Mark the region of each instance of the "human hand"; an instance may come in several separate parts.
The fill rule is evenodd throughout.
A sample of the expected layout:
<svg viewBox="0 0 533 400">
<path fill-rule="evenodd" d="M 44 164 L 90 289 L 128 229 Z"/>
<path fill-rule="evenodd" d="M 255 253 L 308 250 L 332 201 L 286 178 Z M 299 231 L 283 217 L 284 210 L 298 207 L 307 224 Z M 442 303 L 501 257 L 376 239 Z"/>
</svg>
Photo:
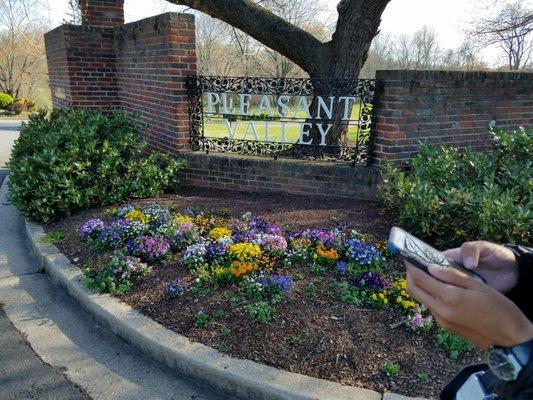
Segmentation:
<svg viewBox="0 0 533 400">
<path fill-rule="evenodd" d="M 533 325 L 514 303 L 497 291 L 485 284 L 480 282 L 457 270 L 436 265 L 430 265 L 427 273 L 407 263 L 407 291 L 417 300 L 425 305 L 431 312 L 441 327 L 462 337 L 466 340 L 481 348 L 487 348 L 493 345 L 508 347 L 523 343 L 533 338 Z"/>
<path fill-rule="evenodd" d="M 460 248 L 456 248 L 445 251 L 444 254 L 451 259 L 465 266 L 466 268 L 474 271 L 485 279 L 488 285 L 500 292 L 505 293 L 511 290 L 518 282 L 518 263 L 514 253 L 509 249 L 500 245 L 485 241 L 475 241 L 473 242 L 464 242 Z"/>
</svg>

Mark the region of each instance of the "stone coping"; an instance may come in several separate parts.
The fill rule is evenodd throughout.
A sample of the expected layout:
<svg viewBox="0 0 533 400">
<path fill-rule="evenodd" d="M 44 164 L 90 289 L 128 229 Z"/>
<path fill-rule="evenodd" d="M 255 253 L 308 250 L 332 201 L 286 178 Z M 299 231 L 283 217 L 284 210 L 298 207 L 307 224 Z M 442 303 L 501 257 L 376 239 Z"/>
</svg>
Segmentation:
<svg viewBox="0 0 533 400">
<path fill-rule="evenodd" d="M 39 262 L 38 268 L 48 274 L 83 308 L 91 314 L 94 318 L 128 343 L 172 369 L 224 392 L 244 399 L 265 400 L 425 400 L 420 398 L 415 399 L 387 392 L 383 395 L 371 390 L 347 386 L 337 383 L 281 370 L 248 360 L 232 358 L 214 349 L 199 343 L 192 342 L 187 338 L 174 332 L 145 316 L 122 301 L 109 295 L 92 293 L 82 283 L 83 276 L 80 268 L 74 265 L 54 246 L 40 243 L 45 232 L 41 225 L 26 221 L 25 226 L 28 241 Z"/>
</svg>

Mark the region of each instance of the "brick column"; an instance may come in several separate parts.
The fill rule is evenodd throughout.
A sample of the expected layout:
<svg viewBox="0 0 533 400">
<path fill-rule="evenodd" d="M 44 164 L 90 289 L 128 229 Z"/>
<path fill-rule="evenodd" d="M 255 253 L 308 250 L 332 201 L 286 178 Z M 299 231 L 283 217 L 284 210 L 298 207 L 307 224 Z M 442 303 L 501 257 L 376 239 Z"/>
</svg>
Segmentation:
<svg viewBox="0 0 533 400">
<path fill-rule="evenodd" d="M 45 42 L 53 104 L 54 108 L 87 107 L 106 109 L 120 109 L 135 115 L 146 128 L 141 132 L 154 148 L 176 154 L 181 151 L 189 149 L 189 120 L 186 76 L 196 74 L 195 27 L 194 16 L 189 14 L 168 13 L 124 25 L 113 25 L 123 21 L 122 0 L 101 1 L 97 0 L 85 0 L 86 23 L 91 25 L 64 25 L 45 34 Z"/>
<path fill-rule="evenodd" d="M 88 26 L 94 26 L 107 28 L 119 26 L 124 24 L 124 0 L 79 0 L 82 17 L 82 24 Z"/>
</svg>

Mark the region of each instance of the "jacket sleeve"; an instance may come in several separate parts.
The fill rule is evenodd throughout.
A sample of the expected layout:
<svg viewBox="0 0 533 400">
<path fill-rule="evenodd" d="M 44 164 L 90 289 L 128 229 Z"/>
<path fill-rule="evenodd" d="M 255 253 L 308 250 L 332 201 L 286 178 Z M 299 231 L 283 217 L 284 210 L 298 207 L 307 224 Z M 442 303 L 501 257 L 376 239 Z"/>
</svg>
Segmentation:
<svg viewBox="0 0 533 400">
<path fill-rule="evenodd" d="M 533 299 L 532 295 L 533 289 L 533 249 L 528 247 L 513 245 L 505 245 L 515 253 L 519 267 L 519 280 L 517 285 L 507 295 L 522 311 L 527 316 L 530 321 L 533 321 Z"/>
</svg>

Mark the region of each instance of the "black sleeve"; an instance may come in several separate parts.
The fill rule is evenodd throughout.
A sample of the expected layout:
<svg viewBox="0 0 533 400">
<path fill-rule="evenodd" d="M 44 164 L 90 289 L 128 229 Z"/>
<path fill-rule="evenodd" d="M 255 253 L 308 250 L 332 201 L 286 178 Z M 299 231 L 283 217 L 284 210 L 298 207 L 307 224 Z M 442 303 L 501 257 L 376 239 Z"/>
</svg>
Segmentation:
<svg viewBox="0 0 533 400">
<path fill-rule="evenodd" d="M 528 247 L 513 245 L 505 245 L 515 253 L 519 266 L 519 280 L 517 285 L 507 295 L 522 311 L 527 316 L 530 321 L 533 321 L 533 249 Z"/>
</svg>

